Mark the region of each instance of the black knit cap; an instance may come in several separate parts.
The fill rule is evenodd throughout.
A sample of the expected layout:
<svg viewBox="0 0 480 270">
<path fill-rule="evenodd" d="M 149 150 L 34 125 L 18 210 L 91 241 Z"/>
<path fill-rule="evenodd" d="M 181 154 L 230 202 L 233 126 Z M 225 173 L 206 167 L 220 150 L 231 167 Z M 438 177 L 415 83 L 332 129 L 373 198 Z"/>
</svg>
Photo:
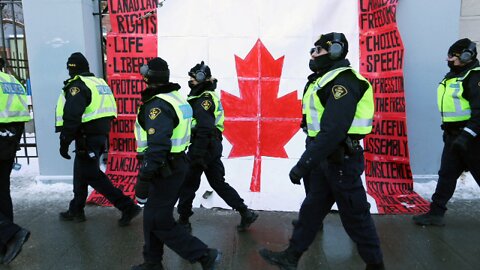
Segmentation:
<svg viewBox="0 0 480 270">
<path fill-rule="evenodd" d="M 168 67 L 168 63 L 160 57 L 157 57 L 152 59 L 148 62 L 146 66 L 144 66 L 140 69 L 140 73 L 144 76 L 146 82 L 149 83 L 168 83 L 169 81 L 170 72 Z"/>
<path fill-rule="evenodd" d="M 79 52 L 76 52 L 71 54 L 67 61 L 67 69 L 71 70 L 70 69 L 78 71 L 89 71 L 89 65 L 88 61 L 83 54 Z"/>
<path fill-rule="evenodd" d="M 320 36 L 318 40 L 314 43 L 315 46 L 319 46 L 323 48 L 328 51 L 334 39 L 334 33 L 332 32 L 333 33 L 324 34 Z M 348 42 L 344 34 L 342 33 L 338 33 L 340 36 L 340 42 L 343 43 L 343 52 L 341 56 L 340 55 L 340 59 L 344 59 L 346 56 L 348 52 Z"/>
<path fill-rule="evenodd" d="M 211 72 L 210 68 L 206 65 L 205 65 L 204 61 L 200 61 L 202 62 L 197 64 L 193 67 L 192 67 L 188 73 L 188 75 L 194 78 L 195 78 L 197 72 L 201 70 L 202 68 L 203 65 L 204 67 L 204 69 L 203 70 L 205 74 L 206 79 L 211 78 Z"/>
<path fill-rule="evenodd" d="M 457 41 L 451 45 L 448 51 L 448 55 L 455 56 L 459 57 L 464 50 L 468 49 L 468 48 L 472 42 L 471 40 L 467 38 L 464 38 Z M 474 59 L 477 55 L 477 52 L 476 47 L 474 47 L 473 52 L 474 53 L 473 57 Z"/>
</svg>

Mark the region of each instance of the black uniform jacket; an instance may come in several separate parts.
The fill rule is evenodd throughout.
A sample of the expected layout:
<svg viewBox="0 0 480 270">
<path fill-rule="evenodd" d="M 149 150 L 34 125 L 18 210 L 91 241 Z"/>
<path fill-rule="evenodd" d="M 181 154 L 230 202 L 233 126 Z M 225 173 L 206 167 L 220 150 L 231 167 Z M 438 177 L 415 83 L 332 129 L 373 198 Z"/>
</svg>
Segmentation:
<svg viewBox="0 0 480 270">
<path fill-rule="evenodd" d="M 215 116 L 214 114 L 216 109 L 212 96 L 208 93 L 201 95 L 206 91 L 214 91 L 216 88 L 216 80 L 212 81 L 206 81 L 201 83 L 192 88 L 189 97 L 196 96 L 201 96 L 196 98 L 190 98 L 188 101 L 193 110 L 193 118 L 196 119 L 196 125 L 192 131 L 192 144 L 189 148 L 189 156 L 193 158 L 203 158 L 208 152 L 208 148 L 212 138 L 221 132 L 216 128 L 215 121 Z M 221 135 L 217 136 L 221 138 Z"/>
<path fill-rule="evenodd" d="M 299 165 L 310 169 L 317 164 L 321 160 L 326 158 L 332 154 L 336 150 L 337 150 L 347 137 L 347 133 L 350 127 L 355 115 L 357 103 L 360 101 L 368 87 L 367 83 L 358 79 L 353 72 L 348 70 L 341 73 L 316 93 L 325 109 L 320 122 L 320 131 L 313 142 L 309 145 L 299 161 Z M 347 59 L 344 59 L 336 62 L 330 69 L 330 70 L 351 65 Z M 343 96 L 335 98 L 333 94 L 334 89 L 338 89 L 338 87 L 343 87 L 345 91 Z M 361 139 L 364 135 L 349 135 L 353 139 Z"/>
<path fill-rule="evenodd" d="M 72 80 L 70 79 L 64 82 L 65 85 L 63 89 L 66 101 L 65 102 L 63 118 L 64 122 L 62 127 L 56 127 L 56 132 L 61 132 L 60 138 L 69 143 L 81 134 L 108 135 L 110 128 L 110 122 L 114 117 L 106 117 L 93 120 L 82 124 L 82 116 L 86 109 L 90 104 L 92 99 L 92 95 L 91 91 L 81 79 Z M 79 75 L 87 77 L 90 76 L 94 76 L 94 74 L 88 72 Z"/>
<path fill-rule="evenodd" d="M 154 96 L 163 93 L 168 93 L 173 91 L 177 91 L 180 89 L 180 85 L 173 83 L 168 84 L 160 85 L 149 85 L 141 94 L 142 103 L 139 110 L 138 117 L 139 123 L 147 133 L 148 148 L 144 154 L 144 163 L 146 162 L 149 166 L 158 168 L 162 166 L 171 150 L 171 138 L 174 128 L 179 124 L 179 120 L 174 108 L 171 104 L 164 100 Z"/>
<path fill-rule="evenodd" d="M 447 130 L 455 130 L 462 129 L 466 127 L 475 132 L 477 135 L 480 134 L 480 71 L 472 71 L 468 76 L 463 82 L 463 88 L 464 90 L 462 95 L 465 99 L 469 101 L 471 109 L 471 117 L 468 121 L 454 122 L 444 122 L 442 125 L 442 129 Z M 456 77 L 463 77 L 470 69 L 475 68 L 479 66 L 479 61 L 475 60 L 467 65 L 463 71 L 459 73 L 450 72 L 446 74 L 445 79 Z"/>
</svg>

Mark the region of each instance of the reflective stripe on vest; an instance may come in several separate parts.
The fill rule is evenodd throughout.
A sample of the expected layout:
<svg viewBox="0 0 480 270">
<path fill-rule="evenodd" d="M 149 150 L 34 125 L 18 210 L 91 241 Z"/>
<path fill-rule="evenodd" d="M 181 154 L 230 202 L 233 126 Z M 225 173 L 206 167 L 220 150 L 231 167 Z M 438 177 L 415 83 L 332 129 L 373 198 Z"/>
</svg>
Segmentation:
<svg viewBox="0 0 480 270">
<path fill-rule="evenodd" d="M 439 85 L 437 89 L 437 103 L 439 111 L 442 117 L 442 122 L 456 122 L 463 121 L 467 120 L 471 118 L 471 110 L 469 101 L 462 96 L 464 91 L 463 86 L 463 82 L 468 75 L 469 75 L 471 71 L 476 71 L 480 70 L 480 67 L 478 67 L 468 71 L 464 76 L 460 77 L 456 77 L 448 79 L 444 79 Z"/>
<path fill-rule="evenodd" d="M 214 103 L 215 107 L 214 115 L 215 119 L 215 124 L 216 128 L 220 130 L 222 133 L 224 130 L 224 110 L 220 99 L 216 92 L 212 91 L 206 91 L 201 94 L 202 95 L 196 96 L 192 96 L 188 97 L 188 100 L 194 99 L 200 97 L 206 93 L 210 94 Z M 193 119 L 192 124 L 192 128 L 195 127 L 196 123 L 196 119 Z"/>
<path fill-rule="evenodd" d="M 137 147 L 136 151 L 140 153 L 144 152 L 147 148 L 148 147 L 147 138 L 147 134 L 140 125 L 138 121 L 138 115 L 135 123 L 134 132 L 137 145 Z"/>
<path fill-rule="evenodd" d="M 320 122 L 325 109 L 321 103 L 316 92 L 324 87 L 343 71 L 351 70 L 359 80 L 365 81 L 369 86 L 359 102 L 357 104 L 355 115 L 351 125 L 348 131 L 348 134 L 369 134 L 372 129 L 374 110 L 373 89 L 368 80 L 350 67 L 343 67 L 328 72 L 309 86 L 302 100 L 306 117 L 308 136 L 315 137 L 320 131 Z"/>
<path fill-rule="evenodd" d="M 91 76 L 87 77 L 78 75 L 69 81 L 73 81 L 80 78 L 91 91 L 91 100 L 90 104 L 86 107 L 85 111 L 82 116 L 82 124 L 93 120 L 102 118 L 107 117 L 117 117 L 117 111 L 115 99 L 113 94 L 110 88 L 106 82 L 102 79 Z M 56 115 L 56 126 L 63 126 L 63 113 L 65 102 L 65 94 L 63 90 L 59 97 L 57 102 Z"/>
<path fill-rule="evenodd" d="M 169 93 L 155 95 L 159 98 L 166 101 L 171 104 L 175 111 L 179 120 L 178 124 L 173 130 L 171 138 L 171 144 L 172 144 L 170 152 L 173 153 L 179 153 L 185 151 L 190 143 L 191 129 L 191 125 L 193 112 L 191 107 L 186 100 L 182 97 L 178 91 L 174 91 Z M 137 140 L 137 152 L 144 152 L 148 147 L 147 136 L 147 132 L 142 128 L 138 122 L 138 115 L 137 120 L 135 127 L 135 136 Z"/>
<path fill-rule="evenodd" d="M 0 89 L 1 87 L 0 96 L 0 123 L 23 122 L 27 122 L 31 120 L 27 102 L 27 96 L 26 91 L 22 84 L 20 84 L 16 78 L 12 75 L 0 72 Z"/>
</svg>

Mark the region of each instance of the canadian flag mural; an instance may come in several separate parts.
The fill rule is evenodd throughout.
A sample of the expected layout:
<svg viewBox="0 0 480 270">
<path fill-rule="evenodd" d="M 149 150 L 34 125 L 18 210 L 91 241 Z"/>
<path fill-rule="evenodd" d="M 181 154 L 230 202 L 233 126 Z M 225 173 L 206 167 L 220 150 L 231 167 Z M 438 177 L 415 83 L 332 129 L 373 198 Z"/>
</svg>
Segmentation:
<svg viewBox="0 0 480 270">
<path fill-rule="evenodd" d="M 236 189 L 248 205 L 255 209 L 290 211 L 297 211 L 305 196 L 303 186 L 295 186 L 289 181 L 288 173 L 304 151 L 305 134 L 300 131 L 301 109 L 300 100 L 307 77 L 311 72 L 308 67 L 310 49 L 320 34 L 336 31 L 345 33 L 351 41 L 349 57 L 354 66 L 358 66 L 358 8 L 349 1 L 265 1 L 249 0 L 245 1 L 223 0 L 189 0 L 185 1 L 166 2 L 158 11 L 158 55 L 169 63 L 171 71 L 171 80 L 180 83 L 184 94 L 188 94 L 187 71 L 202 59 L 210 66 L 213 76 L 219 80 L 217 90 L 221 95 L 226 117 L 224 137 L 224 158 L 226 181 Z M 194 204 L 209 207 L 228 207 L 219 196 L 214 193 L 205 199 L 201 195 L 208 190 L 212 190 L 205 178 L 198 192 Z"/>
<path fill-rule="evenodd" d="M 211 68 L 213 77 L 218 78 L 218 89 L 225 109 L 224 158 L 227 182 L 237 190 L 247 205 L 254 209 L 289 211 L 297 211 L 305 196 L 303 187 L 294 185 L 289 181 L 288 174 L 305 149 L 305 134 L 298 129 L 301 118 L 301 97 L 307 76 L 312 72 L 308 69 L 309 51 L 321 33 L 343 32 L 349 41 L 349 52 L 347 56 L 353 66 L 374 84 L 376 104 L 404 104 L 403 85 L 403 46 L 395 21 L 396 1 L 383 2 L 342 0 L 307 0 L 301 1 L 271 0 L 199 0 L 163 1 L 154 14 L 148 4 L 153 1 L 143 0 L 145 11 L 140 11 L 137 19 L 144 48 L 158 45 L 158 55 L 169 63 L 172 81 L 182 85 L 181 94 L 188 95 L 188 70 L 202 60 Z M 396 111 L 388 111 L 393 106 L 385 106 L 375 115 L 374 132 L 366 141 L 366 156 L 367 174 L 365 178 L 372 213 L 417 213 L 425 210 L 426 201 L 413 192 L 413 183 L 409 163 L 404 106 L 395 106 Z M 211 193 L 207 181 L 203 181 L 193 205 L 208 207 L 228 207 L 217 194 Z M 120 151 L 113 153 L 107 171 L 118 167 L 125 153 Z M 131 191 L 132 182 L 130 177 L 127 183 L 120 181 L 116 186 L 125 186 L 124 190 Z M 151 41 L 153 32 L 142 32 L 145 27 L 156 30 L 157 41 Z M 383 145 L 389 145 L 392 151 L 382 153 Z M 392 125 L 398 127 L 397 132 L 389 133 Z M 121 56 L 125 52 L 112 52 Z M 130 13 L 127 6 L 123 12 Z M 156 28 L 150 25 L 156 22 Z"/>
</svg>

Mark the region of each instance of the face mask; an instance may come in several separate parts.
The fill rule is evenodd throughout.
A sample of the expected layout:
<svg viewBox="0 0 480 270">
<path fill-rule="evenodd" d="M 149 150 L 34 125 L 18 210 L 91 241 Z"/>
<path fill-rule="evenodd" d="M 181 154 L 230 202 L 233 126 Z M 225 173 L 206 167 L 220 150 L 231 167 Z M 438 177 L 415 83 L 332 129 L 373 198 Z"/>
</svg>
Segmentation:
<svg viewBox="0 0 480 270">
<path fill-rule="evenodd" d="M 190 89 L 196 88 L 194 87 L 198 84 L 196 84 L 192 81 L 188 81 L 188 85 Z"/>
<path fill-rule="evenodd" d="M 315 59 L 311 59 L 309 63 L 309 67 L 312 72 L 319 72 L 328 68 L 332 66 L 334 62 L 330 59 L 328 54 L 325 54 L 320 56 L 313 58 Z"/>
<path fill-rule="evenodd" d="M 451 72 L 458 73 L 464 70 L 466 68 L 463 66 L 458 66 L 454 65 L 454 61 L 447 61 L 448 63 L 448 67 L 450 68 Z"/>
<path fill-rule="evenodd" d="M 76 77 L 74 76 L 78 75 L 78 71 L 75 70 L 71 68 L 72 69 L 68 69 L 69 75 L 71 78 Z"/>
<path fill-rule="evenodd" d="M 448 63 L 448 67 L 451 69 L 455 68 L 454 61 L 447 61 Z"/>
</svg>

